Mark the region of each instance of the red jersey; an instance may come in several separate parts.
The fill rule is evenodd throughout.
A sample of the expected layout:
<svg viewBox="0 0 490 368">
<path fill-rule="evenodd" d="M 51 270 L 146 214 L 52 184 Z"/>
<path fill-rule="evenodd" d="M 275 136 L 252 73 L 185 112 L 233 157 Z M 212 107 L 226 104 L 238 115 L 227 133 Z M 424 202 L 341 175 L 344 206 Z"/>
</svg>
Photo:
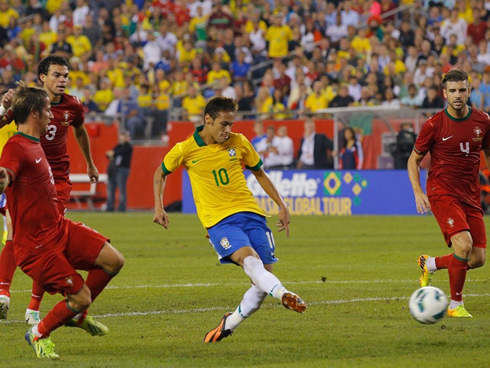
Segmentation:
<svg viewBox="0 0 490 368">
<path fill-rule="evenodd" d="M 479 110 L 469 107 L 469 113 L 465 118 L 459 119 L 450 116 L 446 109 L 439 112 L 427 120 L 423 126 L 415 144 L 414 150 L 420 154 L 430 151 L 431 155 L 431 164 L 427 184 L 427 195 L 443 194 L 456 197 L 462 202 L 468 205 L 480 208 L 480 185 L 479 181 L 480 151 L 490 147 L 490 119 L 489 115 Z"/>
<path fill-rule="evenodd" d="M 67 150 L 68 131 L 70 126 L 77 128 L 83 125 L 84 119 L 83 105 L 77 97 L 66 94 L 63 94 L 59 103 L 51 103 L 51 110 L 55 118 L 49 123 L 47 132 L 41 138 L 41 144 L 50 165 L 56 178 L 63 177 L 68 177 L 69 171 L 69 156 Z"/>
<path fill-rule="evenodd" d="M 52 173 L 39 139 L 17 132 L 5 145 L 0 162 L 0 166 L 5 168 L 9 174 L 12 182 L 6 190 L 6 194 L 13 228 L 13 240 L 17 263 L 20 264 L 29 259 L 54 248 L 64 233 L 64 223 L 58 209 L 58 201 Z"/>
<path fill-rule="evenodd" d="M 70 126 L 77 128 L 84 124 L 84 112 L 83 105 L 77 97 L 66 94 L 63 94 L 59 103 L 51 103 L 51 110 L 54 117 L 48 126 L 48 130 L 41 138 L 42 147 L 53 172 L 54 177 L 58 180 L 66 181 L 69 177 L 69 156 L 67 150 L 68 130 Z M 10 124 L 13 120 L 13 115 L 10 110 L 5 117 Z"/>
</svg>

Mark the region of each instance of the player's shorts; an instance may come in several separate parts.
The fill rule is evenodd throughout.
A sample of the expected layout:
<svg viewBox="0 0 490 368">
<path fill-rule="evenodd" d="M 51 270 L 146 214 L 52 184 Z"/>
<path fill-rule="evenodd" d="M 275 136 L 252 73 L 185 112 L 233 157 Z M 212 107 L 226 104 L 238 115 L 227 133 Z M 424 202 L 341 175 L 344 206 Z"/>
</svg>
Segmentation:
<svg viewBox="0 0 490 368">
<path fill-rule="evenodd" d="M 109 241 L 109 239 L 81 223 L 76 223 L 67 219 L 63 219 L 67 221 L 65 234 L 60 241 L 65 243 L 65 249 L 54 248 L 53 252 L 38 256 L 32 263 L 28 260 L 24 264 L 20 264 L 21 269 L 48 292 L 52 294 L 60 293 L 64 295 L 69 294 L 75 294 L 83 288 L 84 281 L 81 275 L 76 272 L 76 270 L 89 270 L 93 269 L 96 260 L 105 243 Z"/>
<path fill-rule="evenodd" d="M 279 261 L 275 256 L 275 246 L 272 231 L 267 227 L 265 217 L 251 212 L 242 212 L 231 215 L 212 227 L 208 229 L 209 239 L 211 244 L 217 253 L 221 263 L 233 263 L 229 257 L 231 255 L 239 249 L 246 246 L 251 246 L 257 253 L 264 264 L 271 264 Z"/>
<path fill-rule="evenodd" d="M 55 180 L 55 185 L 57 193 L 58 203 L 58 207 L 61 214 L 64 215 L 66 211 L 70 198 L 71 194 L 72 184 L 69 180 L 69 177 L 63 177 Z"/>
<path fill-rule="evenodd" d="M 469 206 L 462 203 L 456 198 L 448 195 L 435 195 L 429 197 L 432 211 L 439 225 L 448 246 L 451 247 L 451 237 L 463 231 L 469 231 L 473 241 L 473 247 L 486 248 L 486 236 L 485 227 L 482 210 L 475 207 Z"/>
</svg>

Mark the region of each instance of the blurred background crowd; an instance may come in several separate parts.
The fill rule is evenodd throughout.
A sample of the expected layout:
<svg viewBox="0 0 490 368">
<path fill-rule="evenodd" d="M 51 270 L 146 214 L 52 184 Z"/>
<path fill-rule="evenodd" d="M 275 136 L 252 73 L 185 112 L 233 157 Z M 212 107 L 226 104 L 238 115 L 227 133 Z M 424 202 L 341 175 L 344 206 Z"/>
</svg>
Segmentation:
<svg viewBox="0 0 490 368">
<path fill-rule="evenodd" d="M 49 53 L 59 53 L 67 58 L 71 65 L 70 81 L 67 92 L 80 98 L 84 105 L 87 119 L 104 116 L 109 119 L 122 116 L 125 126 L 134 139 L 140 136 L 165 137 L 168 119 L 199 121 L 207 99 L 216 95 L 237 98 L 243 118 L 287 119 L 299 117 L 329 107 L 370 106 L 411 106 L 415 108 L 444 108 L 441 86 L 442 74 L 455 67 L 469 72 L 472 89 L 471 105 L 490 112 L 490 0 L 443 0 L 439 1 L 387 0 L 218 0 L 0 0 L 0 92 L 15 86 L 15 81 L 22 79 L 33 85 L 37 83 L 37 62 Z"/>
</svg>

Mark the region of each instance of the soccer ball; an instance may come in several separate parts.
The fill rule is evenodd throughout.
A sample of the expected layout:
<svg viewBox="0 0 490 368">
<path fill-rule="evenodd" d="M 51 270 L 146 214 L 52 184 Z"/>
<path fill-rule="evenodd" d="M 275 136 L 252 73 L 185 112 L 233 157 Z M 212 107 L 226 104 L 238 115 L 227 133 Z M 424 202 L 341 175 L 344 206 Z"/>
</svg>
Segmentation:
<svg viewBox="0 0 490 368">
<path fill-rule="evenodd" d="M 411 315 L 419 322 L 425 324 L 434 324 L 444 317 L 448 303 L 446 296 L 443 291 L 438 288 L 430 286 L 423 287 L 415 291 L 411 296 L 409 302 L 409 307 Z"/>
</svg>

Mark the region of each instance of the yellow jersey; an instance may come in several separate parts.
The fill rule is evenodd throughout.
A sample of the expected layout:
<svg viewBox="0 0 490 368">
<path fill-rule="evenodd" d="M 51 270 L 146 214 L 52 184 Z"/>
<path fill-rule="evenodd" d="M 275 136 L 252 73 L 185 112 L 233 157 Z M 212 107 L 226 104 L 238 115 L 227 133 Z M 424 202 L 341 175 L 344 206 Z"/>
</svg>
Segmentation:
<svg viewBox="0 0 490 368">
<path fill-rule="evenodd" d="M 287 56 L 288 52 L 288 42 L 293 39 L 293 33 L 290 27 L 285 25 L 279 27 L 275 26 L 270 26 L 267 31 L 265 37 L 266 40 L 269 41 L 269 47 L 268 56 L 271 58 L 281 58 Z"/>
<path fill-rule="evenodd" d="M 203 126 L 199 126 L 193 136 L 182 142 L 176 144 L 165 156 L 162 165 L 163 174 L 168 175 L 182 165 L 186 168 L 189 175 L 198 216 L 201 222 L 205 228 L 210 228 L 225 218 L 239 212 L 251 212 L 266 216 L 263 210 L 259 207 L 247 185 L 243 171 L 243 164 L 248 169 L 258 171 L 262 165 L 262 161 L 250 142 L 240 133 L 230 133 L 229 139 L 225 143 L 207 145 L 200 136 Z"/>
<path fill-rule="evenodd" d="M 315 93 L 311 93 L 307 98 L 305 102 L 305 107 L 307 107 L 310 111 L 314 112 L 321 109 L 326 108 L 327 108 L 328 102 L 327 103 L 327 99 L 322 93 L 318 98 Z"/>
<path fill-rule="evenodd" d="M 0 156 L 1 156 L 3 149 L 7 142 L 17 131 L 17 124 L 13 121 L 12 121 L 0 129 Z"/>
<path fill-rule="evenodd" d="M 204 97 L 203 96 L 199 94 L 194 97 L 188 96 L 185 97 L 182 102 L 182 108 L 186 110 L 189 115 L 201 115 L 203 112 L 206 105 L 206 101 Z"/>
</svg>

